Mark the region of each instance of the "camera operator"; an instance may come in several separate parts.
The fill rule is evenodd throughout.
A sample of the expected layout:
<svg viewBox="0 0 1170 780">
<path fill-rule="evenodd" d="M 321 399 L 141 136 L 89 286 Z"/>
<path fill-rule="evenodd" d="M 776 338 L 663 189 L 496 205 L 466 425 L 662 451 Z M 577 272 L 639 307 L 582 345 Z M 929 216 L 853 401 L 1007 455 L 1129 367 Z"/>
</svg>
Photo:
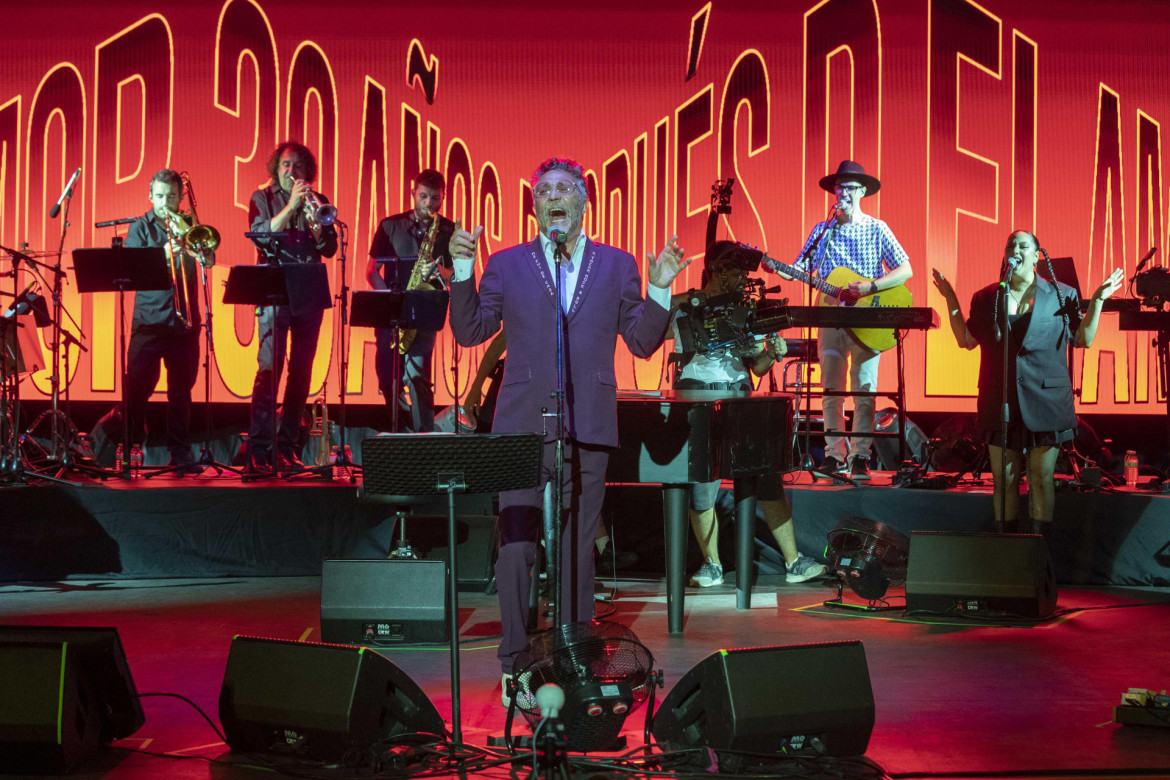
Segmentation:
<svg viewBox="0 0 1170 780">
<path fill-rule="evenodd" d="M 747 309 L 736 305 L 744 300 L 749 271 L 759 266 L 759 254 L 729 241 L 717 241 L 709 247 L 705 257 L 702 288 L 675 296 L 672 300 L 672 329 L 666 338 L 674 338 L 676 371 L 674 387 L 680 390 L 719 390 L 730 394 L 750 394 L 753 386 L 749 371 L 757 377 L 765 375 L 786 349 L 784 340 L 775 333 L 760 341 L 744 331 L 728 335 L 733 342 L 707 351 L 683 352 L 695 339 L 685 337 L 697 332 L 687 320 L 724 304 L 739 310 L 731 312 L 730 319 L 738 324 Z M 787 582 L 802 582 L 824 574 L 825 566 L 798 552 L 795 541 L 791 506 L 784 493 L 780 474 L 772 474 L 759 479 L 759 498 L 765 521 L 785 559 Z M 718 547 L 718 524 L 714 508 L 720 484 L 716 481 L 692 485 L 689 514 L 704 562 L 698 572 L 690 580 L 691 586 L 706 587 L 723 584 L 723 572 Z"/>
</svg>

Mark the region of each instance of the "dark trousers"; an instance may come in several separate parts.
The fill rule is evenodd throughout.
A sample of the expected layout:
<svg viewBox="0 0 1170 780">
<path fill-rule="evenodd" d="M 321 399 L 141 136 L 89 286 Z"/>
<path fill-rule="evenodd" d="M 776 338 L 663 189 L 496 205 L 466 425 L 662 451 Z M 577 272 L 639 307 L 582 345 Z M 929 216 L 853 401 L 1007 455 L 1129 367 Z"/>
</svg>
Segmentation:
<svg viewBox="0 0 1170 780">
<path fill-rule="evenodd" d="M 527 647 L 526 629 L 532 573 L 539 540 L 543 534 L 543 485 L 554 478 L 555 446 L 554 442 L 544 445 L 541 486 L 524 490 L 502 491 L 499 498 L 500 549 L 495 569 L 502 626 L 502 637 L 498 651 L 503 672 L 512 674 L 516 656 Z M 598 527 L 605 489 L 605 476 L 610 449 L 570 441 L 565 448 L 562 552 L 561 576 L 564 596 L 561 615 L 569 622 L 589 621 L 593 616 L 594 594 L 594 541 Z"/>
<path fill-rule="evenodd" d="M 376 349 L 375 366 L 380 389 L 392 421 L 396 399 L 398 404 L 398 430 L 405 432 L 429 432 L 434 430 L 434 389 L 431 381 L 432 369 L 432 356 L 437 336 L 435 331 L 419 330 L 405 356 L 397 350 L 393 329 L 380 328 L 376 330 Z M 397 369 L 401 383 L 398 388 L 394 388 L 394 373 Z M 409 404 L 403 392 L 403 388 L 409 391 Z"/>
<path fill-rule="evenodd" d="M 288 306 L 276 306 L 273 318 L 272 307 L 262 307 L 258 323 L 259 344 L 258 353 L 258 370 L 254 382 L 249 433 L 249 453 L 255 460 L 266 461 L 271 457 L 273 419 L 275 414 L 274 375 L 278 384 L 288 349 L 288 372 L 283 399 L 276 444 L 278 453 L 300 456 L 297 447 L 300 423 L 308 397 L 312 366 L 324 311 L 304 313 L 294 316 Z"/>
<path fill-rule="evenodd" d="M 165 365 L 168 377 L 167 392 L 167 443 L 172 459 L 191 460 L 191 444 L 189 431 L 191 411 L 191 392 L 196 382 L 199 359 L 199 329 L 186 333 L 153 331 L 145 329 L 136 329 L 132 332 L 127 357 L 127 398 L 131 444 L 145 444 L 145 414 L 148 401 L 159 381 L 161 365 Z"/>
</svg>

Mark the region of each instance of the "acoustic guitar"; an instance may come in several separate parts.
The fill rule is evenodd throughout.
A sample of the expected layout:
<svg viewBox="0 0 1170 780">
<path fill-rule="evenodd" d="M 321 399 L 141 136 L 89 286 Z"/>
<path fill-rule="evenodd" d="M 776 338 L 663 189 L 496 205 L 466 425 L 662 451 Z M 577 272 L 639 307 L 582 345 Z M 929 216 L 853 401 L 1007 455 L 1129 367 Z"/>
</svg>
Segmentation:
<svg viewBox="0 0 1170 780">
<path fill-rule="evenodd" d="M 794 266 L 777 261 L 760 250 L 740 244 L 746 249 L 760 253 L 762 262 L 768 266 L 817 289 L 820 293 L 817 304 L 821 306 L 849 306 L 859 308 L 887 307 L 894 308 L 905 308 L 913 305 L 913 295 L 905 285 L 900 285 L 869 295 L 863 295 L 850 303 L 847 287 L 851 282 L 860 281 L 868 283 L 873 281 L 843 266 L 838 266 L 825 278 L 814 276 Z M 854 328 L 849 331 L 857 341 L 869 349 L 880 352 L 888 350 L 896 345 L 897 341 L 894 329 L 874 328 Z"/>
</svg>

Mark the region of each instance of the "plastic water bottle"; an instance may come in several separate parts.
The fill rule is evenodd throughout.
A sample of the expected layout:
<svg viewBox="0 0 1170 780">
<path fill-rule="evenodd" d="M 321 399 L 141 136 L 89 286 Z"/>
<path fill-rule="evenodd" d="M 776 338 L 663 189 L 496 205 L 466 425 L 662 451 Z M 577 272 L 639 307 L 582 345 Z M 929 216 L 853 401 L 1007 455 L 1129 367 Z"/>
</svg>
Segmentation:
<svg viewBox="0 0 1170 780">
<path fill-rule="evenodd" d="M 1139 461 L 1136 452 L 1132 450 L 1128 450 L 1125 455 L 1124 462 L 1124 477 L 1127 488 L 1136 488 L 1138 483 Z"/>
<path fill-rule="evenodd" d="M 123 467 L 123 458 L 124 452 L 122 443 L 118 443 L 115 456 L 115 470 L 120 473 Z"/>
<path fill-rule="evenodd" d="M 130 455 L 131 471 L 131 478 L 140 478 L 142 469 L 144 456 L 141 446 L 136 444 L 132 446 Z"/>
</svg>

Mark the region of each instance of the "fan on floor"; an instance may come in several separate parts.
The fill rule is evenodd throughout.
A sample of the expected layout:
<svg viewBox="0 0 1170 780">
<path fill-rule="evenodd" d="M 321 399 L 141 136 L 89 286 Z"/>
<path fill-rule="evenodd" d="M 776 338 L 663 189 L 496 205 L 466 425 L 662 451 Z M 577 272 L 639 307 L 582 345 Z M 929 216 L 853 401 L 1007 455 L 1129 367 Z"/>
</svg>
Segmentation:
<svg viewBox="0 0 1170 780">
<path fill-rule="evenodd" d="M 890 607 L 876 605 L 885 595 L 889 586 L 905 581 L 908 566 L 909 540 L 905 535 L 888 525 L 865 518 L 847 517 L 841 519 L 833 530 L 828 533 L 826 554 L 829 569 L 838 579 L 838 594 L 836 600 L 824 602 L 828 606 L 843 607 L 850 606 L 841 601 L 845 584 L 857 595 L 869 602 L 869 606 L 861 609 L 886 609 Z"/>
<path fill-rule="evenodd" d="M 537 703 L 537 691 L 545 684 L 554 684 L 564 691 L 565 702 L 560 711 L 568 750 L 584 752 L 615 749 L 625 719 L 649 699 L 647 713 L 653 712 L 654 690 L 662 685 L 661 674 L 654 670 L 653 656 L 628 628 L 614 622 L 594 620 L 555 627 L 532 639 L 528 650 L 517 657 L 512 699 L 506 725 L 508 743 L 514 709 L 518 709 L 532 727 L 541 721 L 542 713 Z M 644 729 L 650 729 L 648 717 Z"/>
</svg>

